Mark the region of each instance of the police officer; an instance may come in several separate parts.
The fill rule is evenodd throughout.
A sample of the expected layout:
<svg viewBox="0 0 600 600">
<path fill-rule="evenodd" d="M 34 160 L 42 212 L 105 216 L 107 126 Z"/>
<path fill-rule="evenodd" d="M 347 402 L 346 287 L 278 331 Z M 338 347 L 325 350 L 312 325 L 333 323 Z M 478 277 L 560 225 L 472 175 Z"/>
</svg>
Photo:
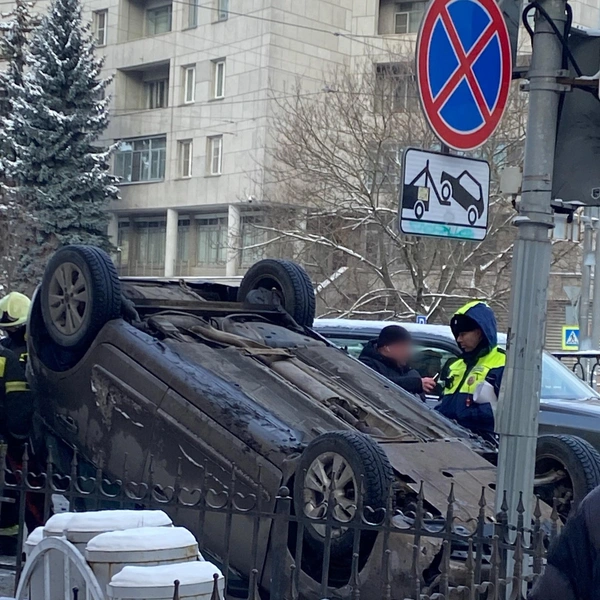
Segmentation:
<svg viewBox="0 0 600 600">
<path fill-rule="evenodd" d="M 30 299 L 26 296 L 18 292 L 11 292 L 0 300 L 0 327 L 7 336 L 0 340 L 0 345 L 10 350 L 16 354 L 24 369 L 27 359 L 26 325 L 31 303 Z"/>
<path fill-rule="evenodd" d="M 443 393 L 441 402 L 436 408 L 440 413 L 477 434 L 489 439 L 494 439 L 494 411 L 498 397 L 506 360 L 505 352 L 497 346 L 497 327 L 495 315 L 490 307 L 483 301 L 473 301 L 461 308 L 451 319 L 451 330 L 462 352 L 461 356 L 449 362 L 445 367 L 442 375 Z"/>
</svg>

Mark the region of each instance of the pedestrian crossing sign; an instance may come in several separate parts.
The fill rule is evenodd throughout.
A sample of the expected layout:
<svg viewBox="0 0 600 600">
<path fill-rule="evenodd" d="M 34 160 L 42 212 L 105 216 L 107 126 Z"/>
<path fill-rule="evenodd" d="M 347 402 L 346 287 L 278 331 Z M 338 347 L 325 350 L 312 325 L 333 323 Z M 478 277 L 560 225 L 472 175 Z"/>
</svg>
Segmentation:
<svg viewBox="0 0 600 600">
<path fill-rule="evenodd" d="M 566 351 L 570 350 L 575 351 L 579 349 L 579 326 L 563 326 L 562 331 L 563 331 L 562 340 L 562 349 Z"/>
</svg>

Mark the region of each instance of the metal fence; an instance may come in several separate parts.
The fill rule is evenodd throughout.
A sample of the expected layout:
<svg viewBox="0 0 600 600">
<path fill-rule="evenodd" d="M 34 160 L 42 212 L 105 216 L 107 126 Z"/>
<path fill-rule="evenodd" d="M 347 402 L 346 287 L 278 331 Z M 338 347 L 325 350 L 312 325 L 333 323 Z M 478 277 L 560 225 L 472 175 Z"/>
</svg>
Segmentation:
<svg viewBox="0 0 600 600">
<path fill-rule="evenodd" d="M 227 598 L 286 600 L 373 600 L 449 600 L 453 598 L 476 600 L 510 600 L 518 598 L 542 571 L 548 544 L 560 526 L 556 506 L 550 511 L 537 501 L 532 524 L 524 524 L 524 506 L 519 505 L 517 525 L 508 525 L 506 501 L 493 519 L 482 491 L 478 515 L 463 523 L 455 515 L 456 499 L 451 488 L 444 514 L 433 514 L 427 506 L 425 485 L 421 486 L 411 510 L 403 512 L 396 507 L 396 491 L 392 486 L 386 506 L 364 507 L 362 494 L 341 518 L 333 489 L 323 501 L 318 519 L 297 513 L 292 492 L 285 486 L 272 496 L 260 483 L 252 493 L 240 490 L 241 475 L 234 466 L 230 473 L 211 473 L 204 467 L 195 489 L 182 486 L 181 464 L 173 481 L 155 482 L 152 465 L 146 482 L 131 481 L 125 464 L 122 479 L 108 479 L 100 468 L 90 472 L 90 465 L 73 458 L 69 473 L 58 473 L 50 456 L 43 472 L 34 472 L 26 449 L 17 469 L 13 459 L 0 474 L 3 510 L 17 510 L 20 526 L 17 548 L 22 548 L 26 517 L 30 505 L 43 505 L 44 519 L 50 517 L 53 495 L 65 496 L 74 511 L 120 508 L 161 509 L 168 513 L 175 524 L 185 526 L 193 532 L 205 557 L 217 564 L 225 576 Z M 19 551 L 16 563 L 18 579 L 24 560 Z M 514 556 L 514 572 L 508 573 L 508 555 Z M 0 465 L 5 463 L 6 447 L 0 445 Z M 215 586 L 212 600 L 221 600 Z M 178 598 L 178 587 L 174 581 L 174 598 Z"/>
<path fill-rule="evenodd" d="M 554 356 L 574 372 L 576 376 L 596 390 L 598 390 L 598 380 L 600 372 L 600 352 L 592 350 L 588 351 L 568 352 L 552 352 Z"/>
</svg>

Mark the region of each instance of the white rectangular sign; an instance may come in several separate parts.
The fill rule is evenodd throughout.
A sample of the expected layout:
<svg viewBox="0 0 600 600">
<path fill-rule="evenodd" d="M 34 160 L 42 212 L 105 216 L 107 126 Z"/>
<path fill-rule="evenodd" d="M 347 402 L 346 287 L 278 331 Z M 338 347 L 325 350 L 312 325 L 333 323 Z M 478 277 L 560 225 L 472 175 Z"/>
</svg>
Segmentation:
<svg viewBox="0 0 600 600">
<path fill-rule="evenodd" d="M 484 239 L 487 233 L 489 200 L 490 170 L 487 161 L 409 148 L 404 152 L 399 208 L 399 228 L 402 233 L 414 235 L 453 238 L 478 241 Z"/>
</svg>

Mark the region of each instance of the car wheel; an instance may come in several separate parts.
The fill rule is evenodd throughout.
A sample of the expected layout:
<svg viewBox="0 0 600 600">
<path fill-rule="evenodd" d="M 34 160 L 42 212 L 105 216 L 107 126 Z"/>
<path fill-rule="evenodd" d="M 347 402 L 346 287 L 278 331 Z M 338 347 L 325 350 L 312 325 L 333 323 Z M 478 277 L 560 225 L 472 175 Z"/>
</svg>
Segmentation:
<svg viewBox="0 0 600 600">
<path fill-rule="evenodd" d="M 423 203 L 424 202 L 418 201 L 415 205 L 414 209 L 415 215 L 418 220 L 421 220 L 424 214 L 425 210 L 425 207 Z"/>
<path fill-rule="evenodd" d="M 380 520 L 387 505 L 390 487 L 393 480 L 393 472 L 390 462 L 381 447 L 368 436 L 357 432 L 346 431 L 324 433 L 311 442 L 303 453 L 299 463 L 294 485 L 294 506 L 296 515 L 303 520 L 305 540 L 317 556 L 317 563 L 323 555 L 328 525 L 321 523 L 311 523 L 311 520 L 327 520 L 329 497 L 333 497 L 332 517 L 335 523 L 331 528 L 331 560 L 335 561 L 352 554 L 355 530 L 343 525 L 355 520 L 359 499 L 361 480 L 363 487 L 363 504 L 365 516 L 369 521 Z M 372 544 L 375 539 L 363 532 L 361 544 Z"/>
<path fill-rule="evenodd" d="M 120 316 L 121 310 L 121 290 L 118 275 L 114 265 L 109 256 L 99 248 L 88 246 L 66 246 L 56 252 L 49 262 L 44 274 L 41 289 L 41 309 L 44 325 L 50 337 L 58 346 L 76 351 L 86 349 L 101 329 L 107 322 Z"/>
<path fill-rule="evenodd" d="M 471 207 L 468 211 L 467 215 L 469 224 L 473 226 L 476 222 L 478 217 L 477 212 L 475 208 Z"/>
<path fill-rule="evenodd" d="M 311 327 L 315 318 L 316 305 L 315 292 L 312 283 L 305 270 L 299 265 L 291 261 L 276 259 L 266 259 L 260 261 L 251 267 L 242 280 L 238 294 L 238 301 L 252 304 L 273 303 L 273 291 L 275 298 L 297 323 L 302 326 Z"/>
<path fill-rule="evenodd" d="M 587 494 L 600 484 L 600 454 L 586 441 L 576 436 L 564 435 L 541 435 L 538 440 L 536 454 L 535 477 L 535 493 L 551 507 L 555 498 L 557 502 L 557 510 L 564 521 L 569 515 L 580 503 Z"/>
<path fill-rule="evenodd" d="M 442 183 L 441 190 L 441 195 L 443 200 L 447 202 L 448 201 L 449 201 L 452 195 L 452 188 L 451 184 L 447 181 L 446 181 Z"/>
</svg>

